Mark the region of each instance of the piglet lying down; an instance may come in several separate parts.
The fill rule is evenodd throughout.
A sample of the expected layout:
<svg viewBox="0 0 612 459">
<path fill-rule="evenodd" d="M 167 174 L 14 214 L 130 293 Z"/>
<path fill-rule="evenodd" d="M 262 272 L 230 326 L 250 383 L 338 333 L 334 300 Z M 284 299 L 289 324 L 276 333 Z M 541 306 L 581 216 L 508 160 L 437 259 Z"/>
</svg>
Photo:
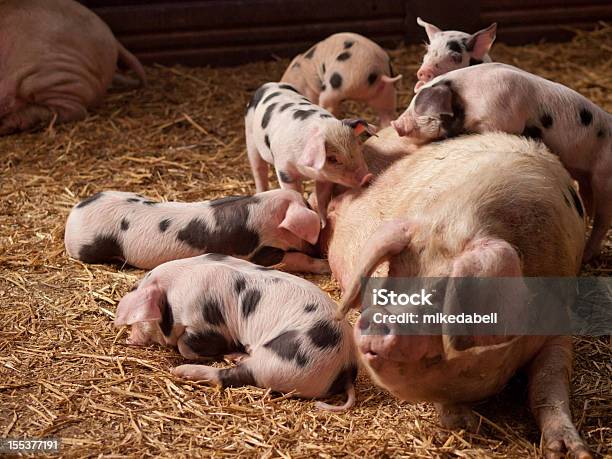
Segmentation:
<svg viewBox="0 0 612 459">
<path fill-rule="evenodd" d="M 328 272 L 328 265 L 324 260 L 316 259 L 300 252 L 312 252 L 320 230 L 319 218 L 299 193 L 289 190 L 274 190 L 252 196 L 237 196 L 195 203 L 173 202 L 159 203 L 133 193 L 110 191 L 98 193 L 80 202 L 72 210 L 66 223 L 65 242 L 68 255 L 88 263 L 119 262 L 146 269 L 151 269 L 167 261 L 213 252 L 243 257 L 259 264 L 268 266 L 281 263 L 285 269 L 300 272 Z"/>
<path fill-rule="evenodd" d="M 299 277 L 258 266 L 243 260 L 215 253 L 166 263 L 149 272 L 135 289 L 124 297 L 118 305 L 115 326 L 132 325 L 128 343 L 134 345 L 158 344 L 176 346 L 183 357 L 192 360 L 208 360 L 228 354 L 243 354 L 236 366 L 222 369 L 204 365 L 186 364 L 172 369 L 175 375 L 194 380 L 206 380 L 224 387 L 252 385 L 282 392 L 295 391 L 297 395 L 310 398 L 329 396 L 347 391 L 348 399 L 343 406 L 333 406 L 318 402 L 319 407 L 334 410 L 344 410 L 352 406 L 355 399 L 353 384 L 357 373 L 356 357 L 349 322 L 334 320 L 335 304 L 328 296 L 314 285 Z"/>
</svg>

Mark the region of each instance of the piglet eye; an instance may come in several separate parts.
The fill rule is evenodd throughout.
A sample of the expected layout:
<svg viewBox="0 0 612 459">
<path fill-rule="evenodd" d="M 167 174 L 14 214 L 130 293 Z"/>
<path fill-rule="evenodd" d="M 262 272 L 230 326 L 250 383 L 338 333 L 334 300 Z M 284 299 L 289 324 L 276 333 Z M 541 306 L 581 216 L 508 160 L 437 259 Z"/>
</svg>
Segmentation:
<svg viewBox="0 0 612 459">
<path fill-rule="evenodd" d="M 458 63 L 458 64 L 462 62 L 462 54 L 460 53 L 452 52 L 451 55 L 452 60 L 456 63 Z"/>
<path fill-rule="evenodd" d="M 327 160 L 330 164 L 339 164 L 339 162 L 337 158 L 333 156 L 329 156 L 328 155 Z"/>
</svg>

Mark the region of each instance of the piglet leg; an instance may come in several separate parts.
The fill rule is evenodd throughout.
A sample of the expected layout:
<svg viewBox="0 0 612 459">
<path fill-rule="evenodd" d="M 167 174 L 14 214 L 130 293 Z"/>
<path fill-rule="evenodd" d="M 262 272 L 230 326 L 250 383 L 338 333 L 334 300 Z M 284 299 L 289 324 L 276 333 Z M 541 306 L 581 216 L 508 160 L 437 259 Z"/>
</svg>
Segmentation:
<svg viewBox="0 0 612 459">
<path fill-rule="evenodd" d="M 593 180 L 594 214 L 593 227 L 592 232 L 586 246 L 584 256 L 584 261 L 587 261 L 600 254 L 602 244 L 612 223 L 612 180 L 607 173 L 595 173 Z"/>
<path fill-rule="evenodd" d="M 572 422 L 569 406 L 569 387 L 572 363 L 572 346 L 570 337 L 554 337 L 548 341 L 529 366 L 529 401 L 531 409 L 541 430 L 543 439 L 543 452 L 546 458 L 555 458 L 564 457 L 564 449 L 579 459 L 584 459 L 592 457 Z"/>
<path fill-rule="evenodd" d="M 263 192 L 268 190 L 269 186 L 268 174 L 269 166 L 260 155 L 252 140 L 248 132 L 247 135 L 247 152 L 249 161 L 254 179 L 257 193 Z"/>
<path fill-rule="evenodd" d="M 189 364 L 177 366 L 171 370 L 174 375 L 185 379 L 197 381 L 207 381 L 213 384 L 221 385 L 223 387 L 238 387 L 248 385 L 257 386 L 257 383 L 248 365 L 249 358 L 244 358 L 238 365 L 228 368 L 217 368 L 210 366 Z"/>
<path fill-rule="evenodd" d="M 324 228 L 326 223 L 327 218 L 327 209 L 332 196 L 333 187 L 333 183 L 327 182 L 315 181 L 315 192 L 317 204 L 317 211 L 320 217 L 321 221 L 321 228 Z"/>
</svg>

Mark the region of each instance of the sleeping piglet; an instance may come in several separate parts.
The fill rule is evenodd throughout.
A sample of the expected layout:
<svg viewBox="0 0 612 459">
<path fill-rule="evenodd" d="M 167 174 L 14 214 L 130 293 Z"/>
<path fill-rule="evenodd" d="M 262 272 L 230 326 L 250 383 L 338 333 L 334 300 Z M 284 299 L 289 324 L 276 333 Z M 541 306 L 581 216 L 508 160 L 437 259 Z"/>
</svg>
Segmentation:
<svg viewBox="0 0 612 459">
<path fill-rule="evenodd" d="M 421 88 L 405 111 L 392 125 L 400 135 L 410 137 L 422 143 L 470 132 L 480 133 L 498 131 L 522 135 L 543 141 L 561 160 L 570 173 L 580 183 L 580 192 L 584 200 L 588 213 L 594 217 L 593 229 L 585 251 L 585 261 L 600 253 L 602 242 L 612 221 L 612 116 L 608 113 L 572 89 L 505 64 L 489 63 L 453 71 L 438 77 Z"/>
<path fill-rule="evenodd" d="M 345 100 L 365 101 L 379 116 L 381 126 L 386 127 L 395 116 L 396 106 L 396 96 L 395 83 L 401 79 L 402 75 L 394 76 L 389 57 L 380 46 L 363 36 L 353 33 L 337 33 L 314 45 L 304 53 L 295 57 L 283 75 L 281 81 L 291 84 L 313 102 L 338 115 L 340 103 Z"/>
<path fill-rule="evenodd" d="M 268 163 L 274 164 L 281 188 L 302 191 L 302 179 L 307 178 L 314 179 L 318 206 L 323 222 L 325 209 L 334 183 L 353 188 L 361 187 L 371 178 L 362 154 L 359 134 L 370 129 L 369 125 L 363 120 L 338 120 L 325 110 L 309 101 L 298 93 L 291 85 L 280 83 L 267 83 L 257 89 L 247 107 L 245 122 L 246 145 L 249 159 L 253 173 L 257 191 L 260 192 L 268 189 Z"/>
<path fill-rule="evenodd" d="M 143 345 L 155 343 L 177 347 L 182 356 L 191 360 L 208 360 L 230 354 L 239 363 L 231 368 L 217 368 L 200 364 L 181 365 L 173 369 L 174 375 L 193 380 L 206 380 L 224 387 L 252 385 L 282 392 L 296 391 L 297 395 L 308 398 L 323 397 L 346 392 L 348 396 L 345 405 L 333 406 L 318 402 L 319 407 L 332 410 L 346 410 L 355 402 L 354 381 L 357 374 L 356 355 L 348 321 L 334 321 L 335 303 L 314 284 L 295 276 L 255 265 L 246 261 L 218 254 L 210 254 L 162 264 L 145 276 L 134 290 L 127 294 L 118 305 L 115 321 L 116 326 L 132 325 L 128 344 Z"/>
<path fill-rule="evenodd" d="M 496 37 L 497 24 L 495 23 L 473 34 L 453 30 L 443 31 L 434 25 L 424 21 L 419 17 L 416 22 L 424 28 L 429 39 L 427 50 L 417 74 L 418 81 L 415 86 L 415 92 L 426 83 L 435 77 L 453 70 L 492 61 L 488 53 Z"/>
<path fill-rule="evenodd" d="M 58 122 L 74 121 L 86 117 L 88 108 L 99 103 L 112 81 L 122 79 L 116 72 L 118 59 L 135 72 L 142 84 L 145 80 L 144 71 L 137 58 L 119 43 L 108 26 L 90 10 L 73 0 L 5 0 L 0 2 L 0 102 L 0 135 L 36 128 L 54 119 Z"/>
<path fill-rule="evenodd" d="M 140 268 L 151 269 L 167 261 L 213 252 L 243 257 L 262 265 L 282 264 L 288 270 L 310 272 L 328 272 L 327 263 L 300 252 L 312 252 L 320 231 L 319 218 L 299 193 L 289 190 L 274 190 L 250 196 L 236 196 L 195 203 L 171 202 L 156 202 L 133 193 L 113 191 L 100 192 L 75 205 L 66 222 L 65 243 L 68 255 L 88 263 L 121 262 Z"/>
</svg>

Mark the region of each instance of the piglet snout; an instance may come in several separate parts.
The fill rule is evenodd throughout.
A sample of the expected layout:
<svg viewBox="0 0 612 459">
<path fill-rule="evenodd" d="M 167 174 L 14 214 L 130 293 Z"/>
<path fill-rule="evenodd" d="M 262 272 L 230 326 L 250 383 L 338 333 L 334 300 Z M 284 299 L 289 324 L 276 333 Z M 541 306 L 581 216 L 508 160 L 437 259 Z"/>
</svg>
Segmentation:
<svg viewBox="0 0 612 459">
<path fill-rule="evenodd" d="M 435 75 L 432 69 L 429 67 L 422 66 L 417 72 L 417 78 L 424 83 L 428 82 L 433 79 Z"/>
</svg>

